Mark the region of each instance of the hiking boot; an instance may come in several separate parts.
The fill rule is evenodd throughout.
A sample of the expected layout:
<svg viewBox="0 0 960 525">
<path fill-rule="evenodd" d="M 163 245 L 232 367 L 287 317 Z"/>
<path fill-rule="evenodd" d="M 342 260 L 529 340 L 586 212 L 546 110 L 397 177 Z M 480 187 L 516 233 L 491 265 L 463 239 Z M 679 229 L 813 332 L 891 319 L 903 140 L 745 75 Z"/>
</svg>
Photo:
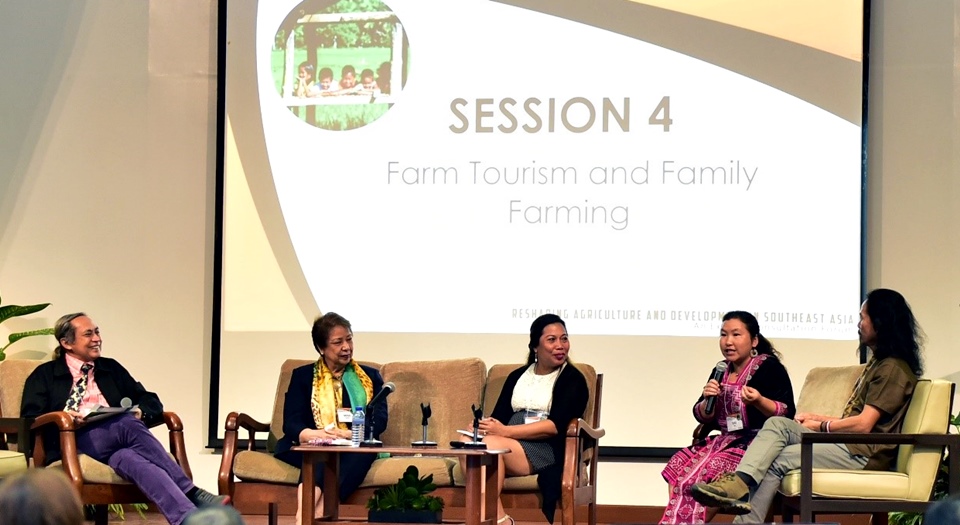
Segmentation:
<svg viewBox="0 0 960 525">
<path fill-rule="evenodd" d="M 198 507 L 215 506 L 219 506 L 228 505 L 232 499 L 227 495 L 216 495 L 198 487 L 190 494 L 188 494 L 188 499 Z"/>
<path fill-rule="evenodd" d="M 713 482 L 696 484 L 691 487 L 690 491 L 692 498 L 706 507 L 718 507 L 722 513 L 740 515 L 749 514 L 752 510 L 748 500 L 750 492 L 747 485 L 736 473 L 730 472 L 718 476 Z"/>
</svg>

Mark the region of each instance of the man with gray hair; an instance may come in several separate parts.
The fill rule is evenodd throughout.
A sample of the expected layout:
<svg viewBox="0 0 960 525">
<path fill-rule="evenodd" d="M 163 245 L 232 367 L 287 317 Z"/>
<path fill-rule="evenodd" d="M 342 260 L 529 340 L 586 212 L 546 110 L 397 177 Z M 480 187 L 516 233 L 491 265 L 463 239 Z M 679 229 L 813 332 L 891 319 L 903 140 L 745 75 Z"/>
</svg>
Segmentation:
<svg viewBox="0 0 960 525">
<path fill-rule="evenodd" d="M 109 465 L 122 477 L 135 485 L 155 504 L 171 525 L 179 525 L 190 512 L 201 506 L 229 504 L 229 496 L 217 496 L 195 486 L 146 426 L 162 419 L 163 406 L 157 394 L 147 391 L 118 361 L 101 356 L 102 340 L 98 326 L 84 312 L 64 315 L 57 321 L 54 330 L 58 343 L 54 359 L 37 367 L 26 380 L 21 407 L 22 417 L 36 417 L 49 412 L 64 411 L 71 415 L 78 426 L 75 433 L 78 450 L 96 460 Z M 89 422 L 84 421 L 87 414 L 97 406 L 123 406 L 130 403 L 138 407 L 129 413 Z M 55 461 L 61 456 L 56 428 L 43 434 L 48 463 Z"/>
</svg>

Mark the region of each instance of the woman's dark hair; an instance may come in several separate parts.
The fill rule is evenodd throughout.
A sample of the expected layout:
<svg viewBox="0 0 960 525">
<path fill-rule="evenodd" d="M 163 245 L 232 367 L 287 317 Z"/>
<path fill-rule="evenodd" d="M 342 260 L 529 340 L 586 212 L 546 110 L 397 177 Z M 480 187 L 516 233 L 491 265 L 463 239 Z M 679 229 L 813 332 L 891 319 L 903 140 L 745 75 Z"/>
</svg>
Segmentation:
<svg viewBox="0 0 960 525">
<path fill-rule="evenodd" d="M 923 372 L 921 353 L 923 335 L 909 305 L 901 294 L 895 291 L 881 288 L 868 293 L 866 301 L 866 311 L 876 333 L 876 342 L 872 351 L 877 359 L 892 357 L 903 359 L 919 378 Z"/>
<path fill-rule="evenodd" d="M 535 362 L 536 349 L 539 345 L 539 341 L 545 328 L 550 325 L 558 323 L 562 325 L 566 328 L 565 322 L 558 315 L 552 314 L 543 314 L 532 322 L 530 329 L 530 339 L 528 345 L 528 352 L 527 365 L 531 364 Z"/>
<path fill-rule="evenodd" d="M 341 326 L 352 332 L 351 323 L 342 316 L 333 312 L 329 312 L 316 319 L 313 325 L 311 334 L 314 346 L 318 353 L 328 344 L 330 334 L 335 327 Z"/>
<path fill-rule="evenodd" d="M 770 341 L 761 334 L 758 321 L 754 315 L 745 311 L 729 311 L 722 318 L 723 322 L 735 319 L 741 321 L 745 326 L 751 337 L 756 337 L 758 341 L 756 348 L 757 354 L 770 354 L 782 360 L 782 355 L 774 347 Z"/>
</svg>

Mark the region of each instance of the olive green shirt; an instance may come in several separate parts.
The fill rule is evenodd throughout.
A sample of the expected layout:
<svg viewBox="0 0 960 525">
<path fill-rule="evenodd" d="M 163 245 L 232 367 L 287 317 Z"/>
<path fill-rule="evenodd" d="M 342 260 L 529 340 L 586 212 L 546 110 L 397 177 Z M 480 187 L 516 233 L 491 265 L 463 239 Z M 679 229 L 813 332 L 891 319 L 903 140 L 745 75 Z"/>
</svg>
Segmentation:
<svg viewBox="0 0 960 525">
<path fill-rule="evenodd" d="M 906 362 L 898 358 L 889 357 L 879 360 L 871 358 L 856 385 L 843 413 L 843 418 L 858 416 L 866 405 L 872 406 L 881 412 L 881 416 L 870 432 L 875 433 L 896 433 L 900 431 L 907 408 L 918 379 Z M 893 464 L 896 454 L 897 445 L 877 444 L 846 444 L 847 448 L 854 454 L 870 458 L 864 469 L 873 470 L 889 470 Z"/>
</svg>

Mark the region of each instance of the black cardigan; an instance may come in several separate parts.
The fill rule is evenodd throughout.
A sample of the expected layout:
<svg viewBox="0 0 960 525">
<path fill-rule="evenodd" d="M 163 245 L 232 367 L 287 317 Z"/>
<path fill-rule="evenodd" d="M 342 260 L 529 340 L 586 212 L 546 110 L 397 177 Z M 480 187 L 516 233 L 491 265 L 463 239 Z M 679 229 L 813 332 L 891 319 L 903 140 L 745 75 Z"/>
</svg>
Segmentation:
<svg viewBox="0 0 960 525">
<path fill-rule="evenodd" d="M 557 435 L 543 440 L 551 444 L 556 462 L 539 473 L 538 484 L 542 494 L 542 510 L 549 522 L 553 523 L 557 503 L 560 499 L 562 473 L 565 450 L 565 432 L 571 420 L 584 416 L 589 396 L 589 390 L 583 374 L 571 363 L 561 371 L 553 388 L 551 408 L 548 418 L 557 427 Z M 514 412 L 511 401 L 516 384 L 529 365 L 525 365 L 509 373 L 491 416 L 506 425 Z"/>
</svg>

